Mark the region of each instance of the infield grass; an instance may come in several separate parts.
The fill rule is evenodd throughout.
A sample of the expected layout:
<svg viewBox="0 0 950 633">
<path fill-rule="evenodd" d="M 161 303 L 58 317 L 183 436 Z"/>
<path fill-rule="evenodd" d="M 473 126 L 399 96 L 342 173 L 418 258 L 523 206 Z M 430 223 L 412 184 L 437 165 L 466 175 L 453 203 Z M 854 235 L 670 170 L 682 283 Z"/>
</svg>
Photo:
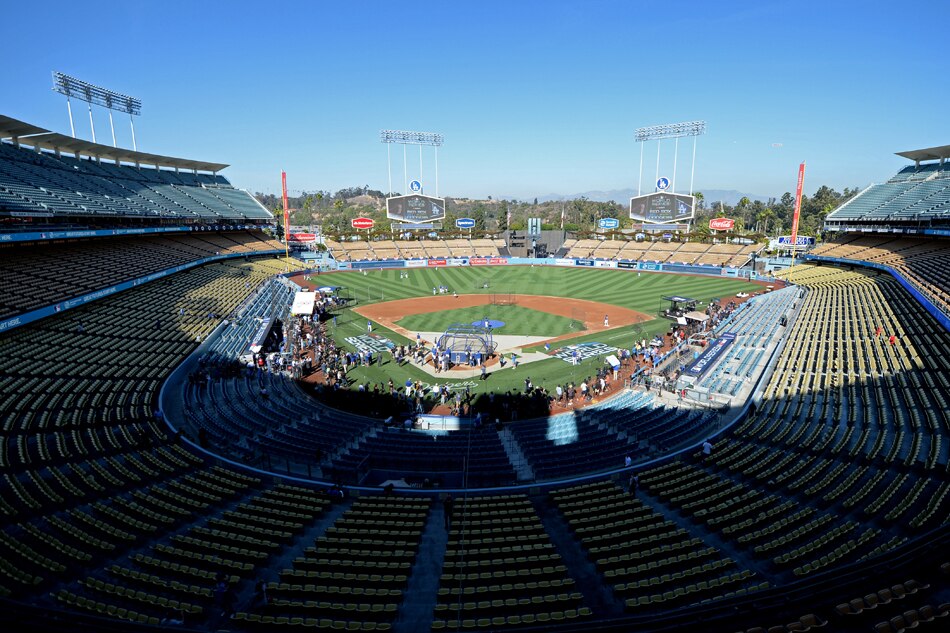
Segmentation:
<svg viewBox="0 0 950 633">
<path fill-rule="evenodd" d="M 400 326 L 414 332 L 443 332 L 449 326 L 456 323 L 470 324 L 487 318 L 504 322 L 504 327 L 493 330 L 494 334 L 507 335 L 544 336 L 555 336 L 584 330 L 583 323 L 570 318 L 515 305 L 490 305 L 478 306 L 409 315 L 396 322 Z"/>
</svg>

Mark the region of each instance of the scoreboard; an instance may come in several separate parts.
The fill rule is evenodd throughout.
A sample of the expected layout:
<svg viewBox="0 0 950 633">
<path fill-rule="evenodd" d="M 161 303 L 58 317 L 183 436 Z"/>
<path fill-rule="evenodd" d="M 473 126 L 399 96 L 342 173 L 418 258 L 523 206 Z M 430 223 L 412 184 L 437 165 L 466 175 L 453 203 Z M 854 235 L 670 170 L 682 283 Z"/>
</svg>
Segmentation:
<svg viewBox="0 0 950 633">
<path fill-rule="evenodd" d="M 415 224 L 445 219 L 445 199 L 419 194 L 404 195 L 387 199 L 387 218 L 394 220 Z"/>
<path fill-rule="evenodd" d="M 649 223 L 665 223 L 685 221 L 694 218 L 695 199 L 692 195 L 675 194 L 663 192 L 658 192 L 631 198 L 630 203 L 630 211 L 629 218 Z"/>
</svg>

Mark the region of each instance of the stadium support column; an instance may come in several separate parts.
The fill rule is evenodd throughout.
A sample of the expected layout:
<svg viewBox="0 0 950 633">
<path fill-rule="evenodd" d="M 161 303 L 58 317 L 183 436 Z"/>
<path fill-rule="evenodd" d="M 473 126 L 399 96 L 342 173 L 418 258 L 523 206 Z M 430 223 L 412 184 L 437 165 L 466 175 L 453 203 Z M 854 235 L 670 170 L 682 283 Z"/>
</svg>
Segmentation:
<svg viewBox="0 0 950 633">
<path fill-rule="evenodd" d="M 96 143 L 96 136 L 95 132 L 93 116 L 91 108 L 91 101 L 88 105 L 89 116 L 91 128 L 92 138 L 93 143 Z"/>
<path fill-rule="evenodd" d="M 405 195 L 408 191 L 408 187 L 407 164 L 407 146 L 404 142 L 403 146 L 404 150 L 404 185 L 403 194 Z"/>
<path fill-rule="evenodd" d="M 420 172 L 419 173 L 419 178 L 420 182 L 424 185 L 423 172 L 423 148 L 421 144 L 419 146 Z"/>
<path fill-rule="evenodd" d="M 439 197 L 439 183 L 438 160 L 438 146 L 436 145 L 434 149 L 435 153 L 435 175 L 436 189 L 435 193 L 436 197 Z M 471 229 L 470 232 L 471 235 Z"/>
<path fill-rule="evenodd" d="M 109 110 L 109 115 L 111 134 L 112 134 L 113 146 L 115 149 L 117 146 L 114 125 L 112 112 L 113 111 Z"/>
<path fill-rule="evenodd" d="M 679 137 L 676 137 L 674 141 L 674 161 L 672 179 L 671 187 L 672 193 L 676 193 L 676 173 L 678 154 L 678 141 Z"/>
<path fill-rule="evenodd" d="M 691 172 L 690 188 L 688 192 L 689 195 L 693 195 L 693 190 L 695 167 L 695 161 L 697 142 L 697 136 L 693 135 L 694 140 L 693 151 L 692 159 Z"/>
<path fill-rule="evenodd" d="M 641 193 L 642 177 L 643 155 L 644 144 L 641 141 L 640 146 L 640 162 L 639 166 L 638 189 L 638 196 L 640 196 L 642 192 Z"/>
<path fill-rule="evenodd" d="M 132 136 L 133 150 L 137 151 L 136 139 L 135 137 L 134 126 L 134 122 L 132 113 L 130 111 L 130 123 Z"/>
<path fill-rule="evenodd" d="M 76 138 L 72 114 L 71 109 L 70 100 L 67 95 L 67 107 L 70 124 L 72 138 Z"/>
<path fill-rule="evenodd" d="M 660 150 L 661 141 L 659 138 L 657 141 L 657 151 L 656 172 L 654 182 L 656 183 L 659 179 Z"/>
<path fill-rule="evenodd" d="M 387 143 L 387 161 L 388 175 L 389 187 L 387 195 L 388 197 L 392 197 L 392 184 L 391 161 L 391 143 Z"/>
</svg>

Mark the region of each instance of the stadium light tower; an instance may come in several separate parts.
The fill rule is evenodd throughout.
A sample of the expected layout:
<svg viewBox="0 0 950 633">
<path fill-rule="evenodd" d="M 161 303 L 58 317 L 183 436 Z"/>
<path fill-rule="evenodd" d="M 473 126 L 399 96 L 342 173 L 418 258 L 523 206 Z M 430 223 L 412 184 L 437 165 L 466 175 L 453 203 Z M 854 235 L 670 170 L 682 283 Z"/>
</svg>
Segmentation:
<svg viewBox="0 0 950 633">
<path fill-rule="evenodd" d="M 133 115 L 141 115 L 141 100 L 137 98 L 112 91 L 75 78 L 57 71 L 53 71 L 53 91 L 66 96 L 72 136 L 76 137 L 71 110 L 70 97 L 75 97 L 87 103 L 88 107 L 93 142 L 96 143 L 96 138 L 91 106 L 94 104 L 107 108 L 109 112 L 110 126 L 112 134 L 113 146 L 117 147 L 112 112 L 114 110 L 129 113 L 132 136 L 133 149 L 137 151 Z"/>
<path fill-rule="evenodd" d="M 420 182 L 422 178 L 423 162 L 423 146 L 434 146 L 435 158 L 436 198 L 439 194 L 438 157 L 438 149 L 444 142 L 444 136 L 438 133 L 395 130 L 380 130 L 380 141 L 387 145 L 387 159 L 389 179 L 389 194 L 392 195 L 391 154 L 391 146 L 395 143 L 403 145 L 404 155 L 404 186 L 403 193 L 408 192 L 407 157 L 406 145 L 418 145 L 420 160 Z"/>
<path fill-rule="evenodd" d="M 676 166 L 678 154 L 678 138 L 690 136 L 694 137 L 691 172 L 690 189 L 688 193 L 692 193 L 695 168 L 696 140 L 699 135 L 706 134 L 706 121 L 699 120 L 686 122 L 637 128 L 635 140 L 639 143 L 656 140 L 657 146 L 656 179 L 659 181 L 660 143 L 663 139 L 674 138 L 675 142 L 673 176 L 671 191 L 675 193 L 676 173 Z M 640 168 L 638 186 L 638 195 L 641 195 L 643 154 L 643 147 L 641 143 L 640 160 Z"/>
</svg>

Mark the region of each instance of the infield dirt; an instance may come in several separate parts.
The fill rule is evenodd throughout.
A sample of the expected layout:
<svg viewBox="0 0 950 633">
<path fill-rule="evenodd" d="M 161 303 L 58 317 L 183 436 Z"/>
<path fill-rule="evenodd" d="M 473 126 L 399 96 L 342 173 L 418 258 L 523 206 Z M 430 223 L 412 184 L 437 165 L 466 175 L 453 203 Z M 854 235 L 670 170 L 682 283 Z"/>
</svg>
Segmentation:
<svg viewBox="0 0 950 633">
<path fill-rule="evenodd" d="M 598 302 L 560 297 L 532 295 L 515 295 L 515 302 L 518 306 L 583 321 L 586 330 L 555 337 L 550 340 L 564 340 L 590 333 L 643 322 L 655 318 L 638 311 Z M 395 323 L 407 315 L 436 312 L 491 304 L 491 296 L 484 294 L 468 295 L 423 297 L 404 299 L 355 307 L 353 311 L 398 333 L 411 338 L 412 333 Z M 604 326 L 604 315 L 609 316 L 609 326 Z"/>
</svg>

